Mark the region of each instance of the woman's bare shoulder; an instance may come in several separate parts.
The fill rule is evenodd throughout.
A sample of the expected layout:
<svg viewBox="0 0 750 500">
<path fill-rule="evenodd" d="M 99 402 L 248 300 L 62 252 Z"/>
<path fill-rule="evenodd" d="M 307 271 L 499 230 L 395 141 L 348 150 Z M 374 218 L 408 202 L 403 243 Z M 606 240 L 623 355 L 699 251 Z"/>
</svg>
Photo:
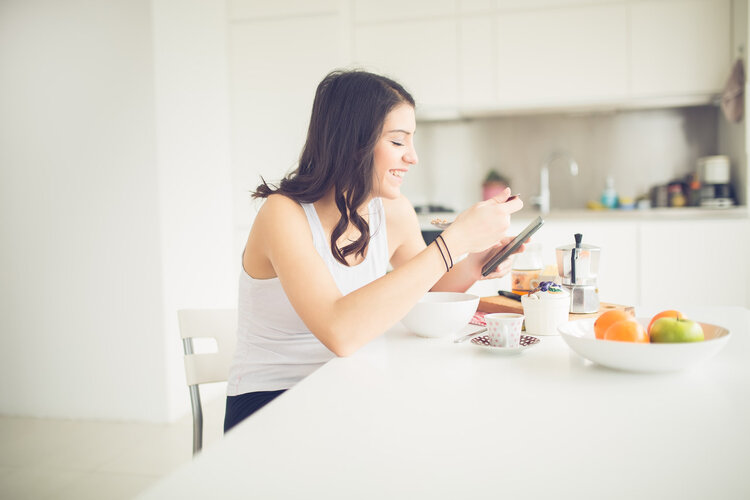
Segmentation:
<svg viewBox="0 0 750 500">
<path fill-rule="evenodd" d="M 410 201 L 404 195 L 400 195 L 397 199 L 382 199 L 383 204 L 386 215 L 386 219 L 389 227 L 408 227 L 418 223 L 418 219 L 415 211 Z"/>
<path fill-rule="evenodd" d="M 271 194 L 264 202 L 258 212 L 256 220 L 267 221 L 274 221 L 289 217 L 295 219 L 301 216 L 304 217 L 304 211 L 301 205 L 293 199 L 281 194 Z"/>
</svg>

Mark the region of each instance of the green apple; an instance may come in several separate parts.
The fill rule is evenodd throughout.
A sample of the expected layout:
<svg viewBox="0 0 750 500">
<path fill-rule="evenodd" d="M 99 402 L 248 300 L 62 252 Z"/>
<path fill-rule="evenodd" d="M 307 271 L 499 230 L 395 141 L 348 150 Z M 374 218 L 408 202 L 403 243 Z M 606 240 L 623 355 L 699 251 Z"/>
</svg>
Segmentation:
<svg viewBox="0 0 750 500">
<path fill-rule="evenodd" d="M 704 340 L 704 334 L 700 324 L 692 320 L 684 318 L 667 317 L 663 317 L 656 320 L 653 324 L 649 333 L 652 343 L 696 342 Z"/>
</svg>

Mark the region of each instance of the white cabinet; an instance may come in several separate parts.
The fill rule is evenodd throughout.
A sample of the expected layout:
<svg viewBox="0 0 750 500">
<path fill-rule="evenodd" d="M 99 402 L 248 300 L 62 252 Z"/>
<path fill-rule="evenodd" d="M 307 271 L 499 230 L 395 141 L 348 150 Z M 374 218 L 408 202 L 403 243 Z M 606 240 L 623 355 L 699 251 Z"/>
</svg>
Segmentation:
<svg viewBox="0 0 750 500">
<path fill-rule="evenodd" d="M 601 249 L 598 283 L 601 301 L 629 305 L 638 303 L 638 282 L 633 278 L 637 275 L 638 265 L 638 250 L 637 225 L 633 223 L 615 224 L 606 220 L 565 220 L 548 218 L 542 228 L 532 237 L 532 241 L 542 245 L 542 254 L 545 264 L 556 266 L 556 247 L 575 243 L 574 235 L 580 232 L 583 236 L 583 242 L 600 247 Z"/>
<path fill-rule="evenodd" d="M 496 67 L 500 108 L 513 108 L 551 104 L 562 104 L 609 99 L 621 99 L 627 94 L 627 10 L 624 4 L 607 4 L 570 8 L 504 12 L 497 16 L 497 46 Z"/>
<path fill-rule="evenodd" d="M 495 51 L 494 24 L 492 18 L 488 16 L 461 17 L 458 27 L 458 100 L 460 109 L 479 109 L 497 105 L 497 85 L 494 60 Z"/>
<path fill-rule="evenodd" d="M 632 3 L 630 9 L 631 93 L 636 96 L 671 95 L 720 92 L 729 74 L 731 54 L 731 35 L 730 0 L 674 0 Z"/>
<path fill-rule="evenodd" d="M 532 238 L 533 242 L 541 245 L 544 265 L 556 265 L 555 247 L 574 243 L 573 235 L 578 232 L 582 233 L 584 242 L 601 247 L 601 255 L 598 282 L 601 301 L 630 305 L 676 308 L 698 305 L 750 306 L 750 220 L 744 218 L 728 219 L 674 220 L 667 219 L 651 220 L 608 218 L 604 214 L 601 219 L 594 218 L 566 219 L 548 217 L 544 225 Z M 510 281 L 507 277 L 486 283 L 481 282 L 473 287 L 476 293 L 492 296 L 498 288 L 509 289 Z M 517 235 L 531 219 L 517 217 L 512 222 L 509 233 Z"/>
<path fill-rule="evenodd" d="M 606 220 L 577 220 L 548 218 L 543 227 L 531 238 L 533 243 L 541 246 L 541 255 L 545 266 L 556 266 L 556 247 L 574 243 L 574 234 L 579 233 L 583 234 L 583 242 L 601 247 L 601 256 L 598 280 L 600 299 L 605 302 L 636 306 L 639 302 L 639 283 L 637 279 L 639 262 L 638 239 L 638 224 L 632 221 L 627 222 Z M 500 289 L 510 290 L 511 279 L 507 276 L 501 279 L 485 280 L 476 283 L 469 292 L 484 296 L 493 295 Z M 519 218 L 513 221 L 508 234 L 518 234 L 531 219 Z"/>
<path fill-rule="evenodd" d="M 274 0 L 272 3 L 264 0 L 228 0 L 227 4 L 228 18 L 233 21 L 251 19 L 260 19 L 273 17 L 311 15 L 330 14 L 338 12 L 340 0 Z"/>
<path fill-rule="evenodd" d="M 355 64 L 370 70 L 390 76 L 402 83 L 413 95 L 417 102 L 418 111 L 425 110 L 440 112 L 446 110 L 456 112 L 458 99 L 457 40 L 456 20 L 452 17 L 447 19 L 423 20 L 360 25 L 354 27 L 354 54 Z"/>
<path fill-rule="evenodd" d="M 678 307 L 682 305 L 731 305 L 750 306 L 748 287 L 750 280 L 750 268 L 747 263 L 750 252 L 750 223 L 746 220 L 674 221 L 645 222 L 641 224 L 639 237 L 640 241 L 639 261 L 640 265 L 641 300 L 643 304 L 660 304 L 667 306 L 671 303 Z"/>
<path fill-rule="evenodd" d="M 354 19 L 355 23 L 365 23 L 387 21 L 402 21 L 406 19 L 422 19 L 440 16 L 453 16 L 456 11 L 456 0 L 411 0 L 407 1 L 399 0 L 353 0 Z"/>
</svg>

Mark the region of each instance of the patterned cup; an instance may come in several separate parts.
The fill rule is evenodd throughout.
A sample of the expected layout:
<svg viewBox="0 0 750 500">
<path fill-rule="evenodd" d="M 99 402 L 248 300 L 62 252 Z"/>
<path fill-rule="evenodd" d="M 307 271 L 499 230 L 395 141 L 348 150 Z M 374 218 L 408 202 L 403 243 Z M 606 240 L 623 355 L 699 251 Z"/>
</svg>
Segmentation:
<svg viewBox="0 0 750 500">
<path fill-rule="evenodd" d="M 520 346 L 521 329 L 523 324 L 524 316 L 520 314 L 508 313 L 494 313 L 485 315 L 485 319 L 487 327 L 487 336 L 491 345 L 496 347 L 515 348 Z"/>
</svg>

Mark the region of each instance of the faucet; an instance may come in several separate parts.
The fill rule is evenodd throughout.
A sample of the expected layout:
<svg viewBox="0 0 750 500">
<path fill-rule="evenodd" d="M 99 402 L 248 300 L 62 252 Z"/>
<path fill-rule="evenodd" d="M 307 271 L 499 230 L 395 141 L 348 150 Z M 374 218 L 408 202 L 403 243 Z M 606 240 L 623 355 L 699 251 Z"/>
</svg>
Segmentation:
<svg viewBox="0 0 750 500">
<path fill-rule="evenodd" d="M 538 196 L 532 197 L 531 202 L 538 207 L 541 214 L 548 214 L 550 210 L 549 170 L 553 163 L 563 160 L 567 163 L 571 175 L 575 177 L 578 173 L 578 164 L 570 154 L 562 152 L 552 153 L 542 166 L 540 170 L 540 191 Z"/>
</svg>

